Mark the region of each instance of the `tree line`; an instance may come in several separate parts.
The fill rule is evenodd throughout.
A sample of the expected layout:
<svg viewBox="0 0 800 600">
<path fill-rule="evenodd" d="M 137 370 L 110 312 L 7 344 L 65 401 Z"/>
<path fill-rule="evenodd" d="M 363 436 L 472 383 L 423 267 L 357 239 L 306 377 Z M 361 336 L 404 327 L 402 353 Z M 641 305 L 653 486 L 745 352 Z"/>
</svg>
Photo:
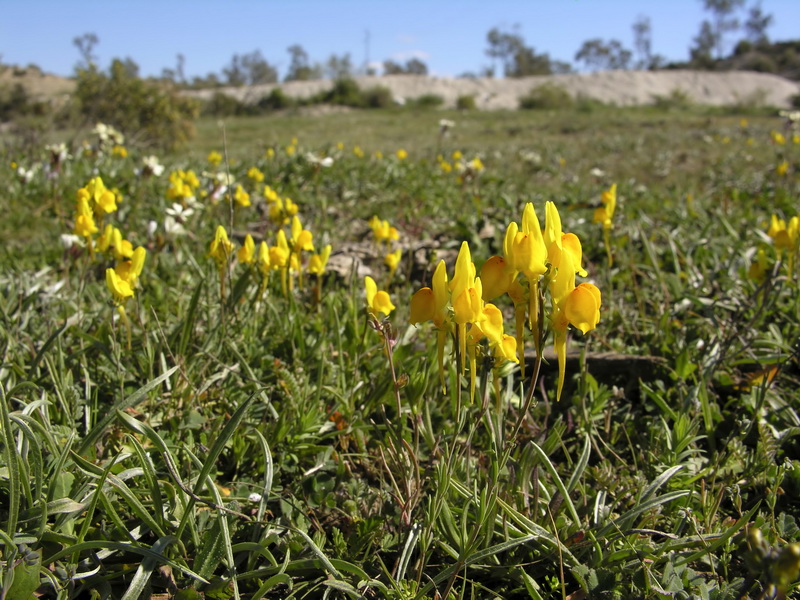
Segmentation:
<svg viewBox="0 0 800 600">
<path fill-rule="evenodd" d="M 629 49 L 618 39 L 592 38 L 584 42 L 572 58 L 578 69 L 591 71 L 604 70 L 683 68 L 711 69 L 725 59 L 733 33 L 744 31 L 744 36 L 736 46 L 732 56 L 744 55 L 756 48 L 764 48 L 769 42 L 767 31 L 773 22 L 773 16 L 764 12 L 759 0 L 747 8 L 744 0 L 700 0 L 709 17 L 703 20 L 690 48 L 688 62 L 668 62 L 665 57 L 653 52 L 653 27 L 650 17 L 639 15 L 632 25 L 633 47 Z M 521 77 L 572 72 L 574 68 L 570 63 L 552 58 L 528 45 L 517 25 L 509 29 L 493 28 L 487 32 L 485 53 L 491 62 L 476 72 L 461 73 L 462 77 L 485 76 Z M 276 83 L 280 80 L 278 68 L 264 57 L 259 49 L 249 53 L 235 54 L 220 72 L 187 78 L 184 72 L 185 57 L 178 53 L 174 68 L 164 68 L 160 78 L 183 87 L 202 88 Z M 350 78 L 356 75 L 377 75 L 377 68 L 373 65 L 356 66 L 350 54 L 332 54 L 324 61 L 313 61 L 301 44 L 293 44 L 286 49 L 290 59 L 283 81 Z M 428 65 L 418 57 L 403 62 L 387 59 L 380 66 L 384 75 L 410 74 L 428 75 Z M 84 34 L 73 41 L 81 55 L 80 69 L 95 68 L 94 48 L 100 42 L 96 34 Z M 118 59 L 131 74 L 138 76 L 138 66 L 131 58 Z M 774 71 L 770 64 L 754 63 L 742 67 Z M 739 14 L 746 9 L 743 20 Z"/>
</svg>

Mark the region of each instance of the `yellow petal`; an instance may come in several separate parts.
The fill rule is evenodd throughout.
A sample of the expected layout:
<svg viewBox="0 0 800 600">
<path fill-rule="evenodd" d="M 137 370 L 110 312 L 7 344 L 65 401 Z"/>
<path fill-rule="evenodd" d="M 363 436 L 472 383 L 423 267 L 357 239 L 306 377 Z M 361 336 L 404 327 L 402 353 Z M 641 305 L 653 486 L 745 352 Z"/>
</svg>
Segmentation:
<svg viewBox="0 0 800 600">
<path fill-rule="evenodd" d="M 566 298 L 564 308 L 564 312 L 567 320 L 575 327 L 581 330 L 584 334 L 595 328 L 600 318 L 599 310 L 601 301 L 601 294 L 598 288 L 592 284 L 588 283 L 582 283 L 573 290 Z"/>
<path fill-rule="evenodd" d="M 480 277 L 483 283 L 483 300 L 488 301 L 507 293 L 514 278 L 514 271 L 505 259 L 499 256 L 493 256 L 483 264 Z"/>
<path fill-rule="evenodd" d="M 432 289 L 428 287 L 424 287 L 416 292 L 411 298 L 410 307 L 410 313 L 409 322 L 414 325 L 430 320 L 434 320 L 435 310 L 435 302 L 434 293 Z"/>
</svg>

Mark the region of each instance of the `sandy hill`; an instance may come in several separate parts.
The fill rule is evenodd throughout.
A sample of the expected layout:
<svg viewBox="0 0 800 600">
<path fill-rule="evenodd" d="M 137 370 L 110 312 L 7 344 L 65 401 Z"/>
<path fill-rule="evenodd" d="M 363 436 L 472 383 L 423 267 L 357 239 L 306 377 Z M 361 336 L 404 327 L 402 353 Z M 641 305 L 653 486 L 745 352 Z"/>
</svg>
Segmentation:
<svg viewBox="0 0 800 600">
<path fill-rule="evenodd" d="M 562 87 L 574 97 L 584 97 L 622 106 L 649 104 L 657 98 L 679 93 L 694 103 L 710 105 L 754 104 L 781 107 L 790 107 L 792 97 L 800 93 L 800 84 L 775 75 L 744 71 L 711 72 L 705 71 L 672 70 L 668 71 L 613 71 L 583 74 L 552 75 L 512 79 L 477 78 L 471 79 L 444 78 L 410 75 L 362 77 L 356 79 L 360 87 L 386 86 L 398 101 L 417 98 L 426 94 L 434 94 L 443 97 L 445 107 L 454 107 L 458 96 L 473 95 L 478 107 L 485 110 L 517 108 L 521 97 L 542 84 L 552 84 Z M 47 74 L 33 67 L 21 68 L 6 66 L 0 70 L 0 89 L 21 84 L 33 99 L 42 100 L 66 96 L 74 90 L 74 80 Z M 206 100 L 219 91 L 245 102 L 256 102 L 278 86 L 290 97 L 307 98 L 331 87 L 332 81 L 320 80 L 241 87 L 225 87 L 214 89 L 186 91 L 187 95 Z"/>
<path fill-rule="evenodd" d="M 621 106 L 650 104 L 657 98 L 679 93 L 694 103 L 709 105 L 753 104 L 780 107 L 790 107 L 792 97 L 800 92 L 798 83 L 770 74 L 742 71 L 716 72 L 681 70 L 665 71 L 613 71 L 593 73 L 540 76 L 515 79 L 495 79 L 487 78 L 461 79 L 406 75 L 356 78 L 362 89 L 378 85 L 388 87 L 396 99 L 412 99 L 427 94 L 435 94 L 444 98 L 444 107 L 454 107 L 458 96 L 473 95 L 479 109 L 513 109 L 518 107 L 519 99 L 536 87 L 545 84 L 553 84 L 562 87 L 574 97 L 581 96 Z M 226 87 L 217 89 L 186 92 L 198 98 L 208 99 L 217 91 L 246 102 L 256 102 L 278 86 L 290 97 L 307 98 L 331 87 L 331 81 L 314 81 L 292 82 L 236 88 Z"/>
</svg>

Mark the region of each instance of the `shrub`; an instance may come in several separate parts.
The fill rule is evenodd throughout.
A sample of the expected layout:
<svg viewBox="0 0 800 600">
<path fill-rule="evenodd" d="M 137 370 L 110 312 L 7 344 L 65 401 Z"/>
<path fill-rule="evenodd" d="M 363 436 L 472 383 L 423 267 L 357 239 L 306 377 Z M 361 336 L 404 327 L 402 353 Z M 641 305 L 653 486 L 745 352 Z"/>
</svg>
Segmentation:
<svg viewBox="0 0 800 600">
<path fill-rule="evenodd" d="M 142 80 L 129 70 L 123 62 L 115 58 L 107 74 L 93 67 L 78 70 L 74 95 L 82 118 L 89 123 L 102 122 L 112 125 L 142 144 L 172 149 L 188 141 L 195 134 L 192 121 L 199 115 L 199 106 L 194 100 L 180 96 L 174 84 Z"/>
<path fill-rule="evenodd" d="M 314 99 L 315 103 L 324 103 L 356 107 L 363 107 L 365 102 L 363 94 L 356 81 L 350 78 L 342 78 L 335 81 L 331 89 L 320 93 Z"/>
<path fill-rule="evenodd" d="M 261 112 L 272 110 L 279 110 L 288 108 L 294 105 L 294 101 L 279 87 L 275 87 L 269 94 L 259 99 L 256 105 L 260 113 Z"/>
<path fill-rule="evenodd" d="M 248 113 L 248 107 L 243 103 L 234 97 L 222 92 L 215 92 L 210 99 L 204 102 L 202 106 L 202 114 L 206 116 L 213 116 L 217 117 L 228 116 L 236 116 L 243 115 Z"/>
<path fill-rule="evenodd" d="M 474 95 L 460 95 L 456 100 L 456 108 L 459 110 L 476 110 L 477 107 L 476 103 L 476 99 Z"/>
<path fill-rule="evenodd" d="M 653 106 L 661 110 L 682 109 L 688 108 L 692 105 L 692 101 L 687 91 L 679 88 L 675 88 L 667 95 L 653 95 Z"/>
<path fill-rule="evenodd" d="M 444 103 L 444 99 L 441 95 L 429 93 L 421 96 L 415 99 L 413 103 L 415 107 L 422 108 L 438 108 Z"/>
<path fill-rule="evenodd" d="M 550 83 L 545 83 L 534 88 L 526 95 L 519 99 L 519 105 L 521 109 L 552 109 L 572 107 L 574 104 L 574 100 L 567 90 L 558 85 Z"/>
<path fill-rule="evenodd" d="M 371 108 L 387 108 L 393 106 L 393 95 L 390 89 L 384 86 L 373 86 L 373 87 L 366 89 L 363 93 L 364 106 Z"/>
</svg>

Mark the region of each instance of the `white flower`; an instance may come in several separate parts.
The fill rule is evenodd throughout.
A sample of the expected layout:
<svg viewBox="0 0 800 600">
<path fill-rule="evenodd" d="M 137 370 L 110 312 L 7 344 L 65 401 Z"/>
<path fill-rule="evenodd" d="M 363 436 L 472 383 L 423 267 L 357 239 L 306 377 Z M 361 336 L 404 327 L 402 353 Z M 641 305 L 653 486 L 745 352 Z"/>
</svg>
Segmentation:
<svg viewBox="0 0 800 600">
<path fill-rule="evenodd" d="M 148 237 L 152 237 L 155 233 L 158 227 L 158 223 L 154 220 L 150 220 L 148 223 L 148 228 L 147 226 L 148 233 Z"/>
<path fill-rule="evenodd" d="M 173 217 L 168 215 L 164 221 L 164 230 L 167 235 L 175 236 L 179 236 L 184 235 L 186 231 L 182 224 Z"/>
<path fill-rule="evenodd" d="M 61 163 L 71 158 L 71 156 L 68 151 L 66 144 L 62 142 L 63 143 L 57 144 L 51 144 L 46 146 L 45 148 L 51 155 L 51 162 L 57 163 Z"/>
<path fill-rule="evenodd" d="M 249 501 L 255 503 L 260 502 L 262 499 L 262 495 L 254 492 L 249 495 L 248 498 Z"/>
<path fill-rule="evenodd" d="M 176 219 L 184 223 L 194 212 L 193 208 L 189 207 L 184 208 L 184 206 L 180 203 L 173 203 L 171 207 L 169 207 L 165 210 L 166 214 L 171 216 Z"/>
<path fill-rule="evenodd" d="M 153 155 L 143 158 L 143 169 L 142 174 L 145 176 L 151 174 L 154 176 L 158 177 L 162 175 L 164 171 L 164 166 L 160 164 L 158 158 Z"/>
<path fill-rule="evenodd" d="M 599 168 L 595 167 L 590 170 L 589 174 L 593 177 L 597 178 L 601 178 L 605 177 L 606 173 L 602 170 Z"/>
<path fill-rule="evenodd" d="M 72 234 L 60 234 L 60 243 L 64 249 L 69 249 L 74 246 L 81 246 L 83 242 L 83 238 L 80 236 Z"/>
<path fill-rule="evenodd" d="M 17 170 L 17 174 L 20 179 L 23 183 L 28 184 L 32 180 L 37 169 L 35 166 L 30 169 L 26 169 L 20 165 Z"/>
<path fill-rule="evenodd" d="M 331 156 L 322 158 L 312 153 L 307 153 L 305 159 L 311 164 L 320 166 L 324 168 L 328 168 L 332 166 L 334 162 L 334 160 Z"/>
</svg>

